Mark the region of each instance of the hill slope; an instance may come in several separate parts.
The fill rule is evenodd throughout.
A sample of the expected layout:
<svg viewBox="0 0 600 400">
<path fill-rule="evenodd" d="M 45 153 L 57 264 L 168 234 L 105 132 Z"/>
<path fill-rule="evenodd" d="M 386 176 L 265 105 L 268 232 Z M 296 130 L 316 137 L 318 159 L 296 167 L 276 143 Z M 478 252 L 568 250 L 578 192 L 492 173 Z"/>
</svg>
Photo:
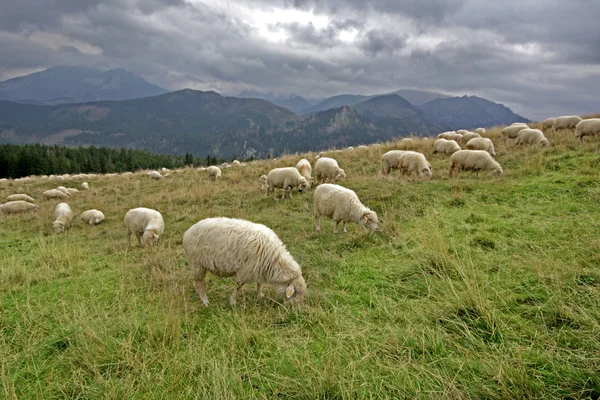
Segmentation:
<svg viewBox="0 0 600 400">
<path fill-rule="evenodd" d="M 149 83 L 141 77 L 121 69 L 115 69 L 106 71 L 85 67 L 57 66 L 35 73 L 0 82 L 1 99 L 21 102 L 26 101 L 47 104 L 58 104 L 104 100 L 121 100 L 153 96 L 166 93 L 166 90 Z"/>
<path fill-rule="evenodd" d="M 328 98 L 304 110 L 305 115 L 306 114 L 323 111 L 334 108 L 337 108 L 345 106 L 353 106 L 368 99 L 373 96 L 356 95 L 348 94 L 344 94 Z"/>
</svg>

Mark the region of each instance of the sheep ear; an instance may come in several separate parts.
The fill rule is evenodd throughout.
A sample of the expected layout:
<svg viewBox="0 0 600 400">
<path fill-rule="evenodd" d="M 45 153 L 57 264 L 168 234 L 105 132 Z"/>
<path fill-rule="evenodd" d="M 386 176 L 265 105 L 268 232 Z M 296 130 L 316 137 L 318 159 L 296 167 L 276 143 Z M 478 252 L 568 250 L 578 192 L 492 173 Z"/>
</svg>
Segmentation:
<svg viewBox="0 0 600 400">
<path fill-rule="evenodd" d="M 365 214 L 362 219 L 364 224 L 365 223 L 368 221 L 368 216 Z"/>
<path fill-rule="evenodd" d="M 286 289 L 286 293 L 285 291 L 286 297 L 287 299 L 291 298 L 294 294 L 295 293 L 295 289 L 293 285 L 291 283 Z"/>
</svg>

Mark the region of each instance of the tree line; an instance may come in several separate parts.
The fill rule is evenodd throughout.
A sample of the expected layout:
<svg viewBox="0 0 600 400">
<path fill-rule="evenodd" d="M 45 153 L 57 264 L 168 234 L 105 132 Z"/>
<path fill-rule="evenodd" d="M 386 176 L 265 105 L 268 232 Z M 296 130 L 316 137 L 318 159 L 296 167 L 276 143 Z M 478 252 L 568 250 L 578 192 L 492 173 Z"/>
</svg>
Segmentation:
<svg viewBox="0 0 600 400">
<path fill-rule="evenodd" d="M 72 147 L 49 146 L 37 144 L 25 145 L 1 144 L 0 149 L 0 178 L 17 178 L 34 175 L 39 175 L 89 173 L 116 173 L 146 169 L 157 169 L 163 167 L 171 169 L 189 166 L 214 165 L 226 161 L 210 155 L 202 158 L 188 153 L 184 156 L 177 156 L 151 153 L 147 151 L 121 148 L 91 147 Z"/>
</svg>

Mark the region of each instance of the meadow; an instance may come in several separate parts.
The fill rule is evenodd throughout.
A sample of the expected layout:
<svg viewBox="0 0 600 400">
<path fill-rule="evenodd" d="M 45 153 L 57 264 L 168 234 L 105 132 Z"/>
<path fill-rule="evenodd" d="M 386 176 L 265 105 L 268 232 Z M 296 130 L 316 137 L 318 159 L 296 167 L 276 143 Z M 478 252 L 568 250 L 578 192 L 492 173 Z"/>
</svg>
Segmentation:
<svg viewBox="0 0 600 400">
<path fill-rule="evenodd" d="M 51 233 L 55 202 L 42 201 L 41 191 L 58 186 L 57 181 L 39 180 L 15 182 L 0 186 L 0 199 L 14 193 L 29 193 L 41 208 L 37 213 L 0 217 L 0 396 L 9 399 L 155 399 L 176 398 L 220 399 L 505 398 L 600 398 L 600 140 L 579 142 L 569 133 L 550 135 L 550 148 L 519 148 L 501 139 L 498 127 L 487 133 L 494 140 L 505 175 L 496 179 L 485 173 L 463 173 L 457 178 L 448 176 L 449 156 L 432 156 L 431 140 L 418 140 L 417 150 L 424 152 L 435 170 L 429 181 L 401 178 L 397 172 L 380 177 L 380 153 L 396 146 L 387 142 L 383 147 L 333 153 L 349 178 L 341 184 L 356 191 L 364 204 L 377 212 L 382 223 L 377 234 L 350 223 L 348 233 L 333 235 L 333 222 L 323 218 L 321 234 L 315 232 L 312 214 L 312 192 L 277 201 L 260 194 L 257 178 L 274 167 L 293 166 L 303 156 L 314 162 L 314 153 L 253 162 L 244 167 L 224 169 L 222 181 L 210 182 L 206 174 L 191 168 L 173 172 L 161 182 L 143 176 L 90 179 L 91 191 L 74 194 L 68 201 L 76 215 L 68 232 L 58 236 Z M 195 293 L 181 243 L 183 232 L 199 220 L 215 216 L 243 218 L 272 227 L 302 267 L 310 292 L 305 304 L 289 305 L 267 288 L 265 299 L 257 299 L 253 284 L 245 288 L 245 296 L 236 308 L 229 307 L 228 297 L 235 286 L 231 280 L 208 276 L 207 289 L 210 305 L 204 308 Z M 158 209 L 163 215 L 167 226 L 155 249 L 128 248 L 123 216 L 128 209 L 141 206 Z M 80 223 L 77 214 L 89 208 L 101 209 L 108 219 L 94 228 Z"/>
</svg>

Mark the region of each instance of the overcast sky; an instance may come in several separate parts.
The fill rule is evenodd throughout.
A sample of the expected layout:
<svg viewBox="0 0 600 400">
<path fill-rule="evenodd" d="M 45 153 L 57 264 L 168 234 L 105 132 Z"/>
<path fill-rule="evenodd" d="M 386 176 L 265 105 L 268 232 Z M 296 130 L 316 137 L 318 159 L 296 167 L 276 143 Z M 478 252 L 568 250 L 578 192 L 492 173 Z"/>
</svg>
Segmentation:
<svg viewBox="0 0 600 400">
<path fill-rule="evenodd" d="M 86 65 L 104 68 L 121 67 L 141 75 L 151 82 L 168 89 L 190 88 L 236 94 L 243 90 L 280 93 L 295 93 L 308 97 L 324 97 L 344 93 L 367 94 L 383 93 L 402 88 L 429 89 L 455 95 L 474 94 L 505 104 L 524 116 L 535 119 L 565 114 L 600 112 L 600 1 L 596 0 L 300 0 L 47 0 L 3 0 L 0 14 L 0 81 L 56 65 Z"/>
</svg>

